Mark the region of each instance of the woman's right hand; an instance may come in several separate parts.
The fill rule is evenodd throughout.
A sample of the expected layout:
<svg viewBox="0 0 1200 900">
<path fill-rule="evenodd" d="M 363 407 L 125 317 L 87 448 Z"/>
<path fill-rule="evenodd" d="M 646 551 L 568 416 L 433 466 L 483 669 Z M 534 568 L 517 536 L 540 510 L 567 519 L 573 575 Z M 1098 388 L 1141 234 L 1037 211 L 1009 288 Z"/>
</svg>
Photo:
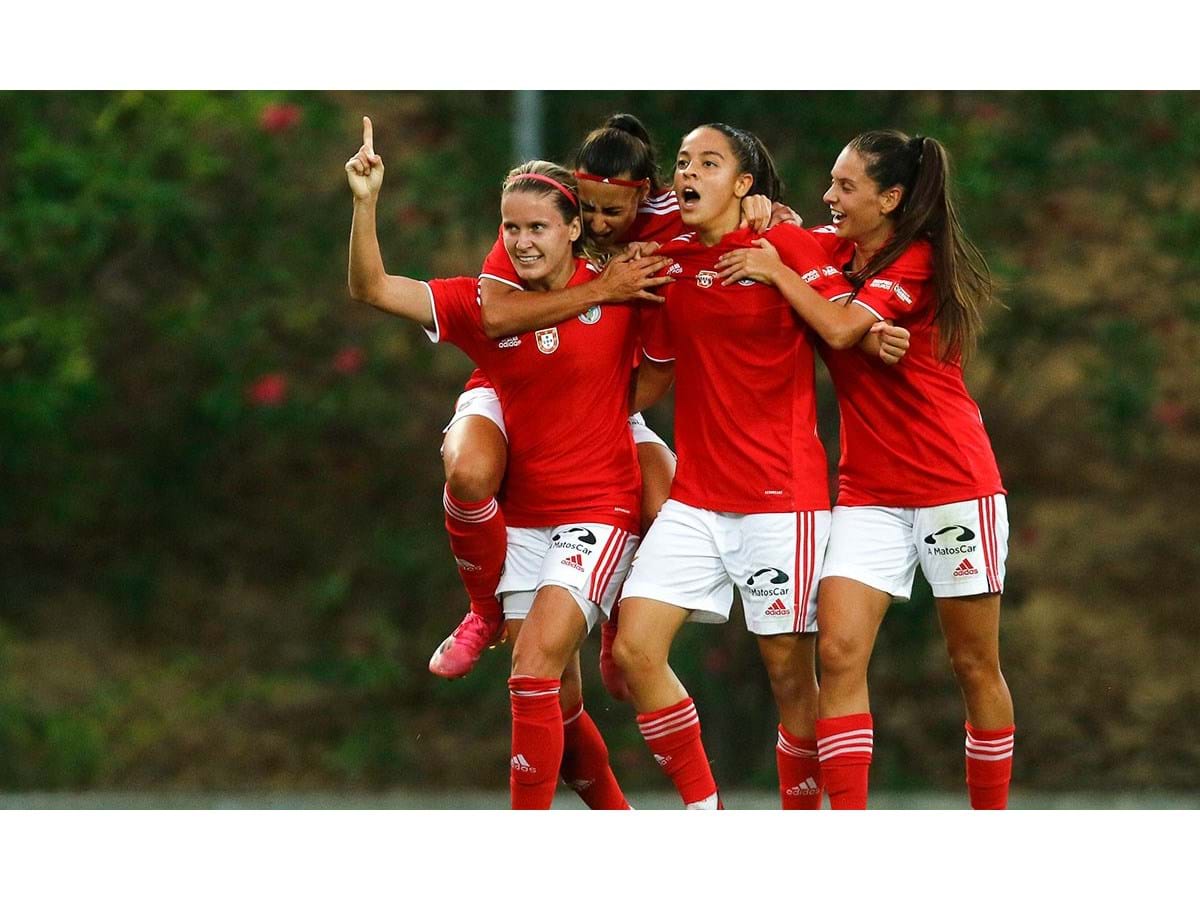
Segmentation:
<svg viewBox="0 0 1200 900">
<path fill-rule="evenodd" d="M 350 188 L 356 200 L 371 200 L 380 190 L 383 182 L 384 170 L 382 158 L 375 153 L 373 146 L 373 133 L 370 118 L 363 116 L 363 144 L 355 155 L 348 160 L 345 167 Z"/>
<path fill-rule="evenodd" d="M 665 257 L 656 255 L 639 257 L 636 249 L 630 248 L 610 261 L 597 280 L 604 293 L 602 302 L 623 302 L 635 300 L 644 300 L 661 303 L 665 298 L 653 292 L 655 288 L 672 283 L 674 279 L 665 275 L 656 277 L 655 273 L 670 265 L 672 261 Z"/>
</svg>

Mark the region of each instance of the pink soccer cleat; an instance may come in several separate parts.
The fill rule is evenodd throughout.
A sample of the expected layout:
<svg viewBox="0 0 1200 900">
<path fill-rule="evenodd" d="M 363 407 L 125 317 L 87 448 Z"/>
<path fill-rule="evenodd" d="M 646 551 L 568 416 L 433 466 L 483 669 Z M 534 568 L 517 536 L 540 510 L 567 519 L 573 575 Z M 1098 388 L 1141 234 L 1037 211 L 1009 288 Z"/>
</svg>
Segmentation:
<svg viewBox="0 0 1200 900">
<path fill-rule="evenodd" d="M 631 696 L 626 680 L 620 669 L 615 662 L 612 651 L 618 628 L 617 623 L 617 608 L 614 607 L 611 618 L 603 623 L 601 627 L 600 669 L 602 681 L 606 689 L 613 698 L 620 702 L 630 702 Z"/>
<path fill-rule="evenodd" d="M 487 619 L 471 611 L 435 651 L 429 662 L 429 670 L 432 674 L 449 679 L 459 678 L 468 674 L 474 667 L 484 650 L 504 640 L 504 619 Z"/>
</svg>

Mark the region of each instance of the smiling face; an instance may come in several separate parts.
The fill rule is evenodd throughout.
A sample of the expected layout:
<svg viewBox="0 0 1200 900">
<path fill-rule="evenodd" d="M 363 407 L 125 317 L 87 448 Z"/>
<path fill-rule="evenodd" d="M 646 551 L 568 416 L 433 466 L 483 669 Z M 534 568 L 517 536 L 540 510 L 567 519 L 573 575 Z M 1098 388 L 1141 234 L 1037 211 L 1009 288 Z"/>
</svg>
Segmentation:
<svg viewBox="0 0 1200 900">
<path fill-rule="evenodd" d="M 502 228 L 504 245 L 518 275 L 533 290 L 554 290 L 565 286 L 574 270 L 573 243 L 581 234 L 582 226 L 578 216 L 566 222 L 551 195 L 515 190 L 503 195 L 501 201 Z"/>
<path fill-rule="evenodd" d="M 700 127 L 686 135 L 677 154 L 673 185 L 679 200 L 681 217 L 685 225 L 700 232 L 707 242 L 713 234 L 717 238 L 736 229 L 740 216 L 740 204 L 753 185 L 753 176 L 739 171 L 740 167 L 727 137 L 716 129 Z"/>
<path fill-rule="evenodd" d="M 648 194 L 648 185 L 638 188 L 580 179 L 579 192 L 581 214 L 588 233 L 599 249 L 607 251 L 628 241 L 628 235 L 636 218 L 639 204 Z M 628 172 L 618 176 L 623 180 L 634 180 Z"/>
<path fill-rule="evenodd" d="M 897 186 L 882 188 L 867 174 L 866 160 L 859 152 L 848 147 L 841 152 L 831 171 L 831 185 L 822 198 L 830 208 L 832 220 L 839 237 L 853 241 L 857 244 L 873 247 L 882 246 L 894 230 L 894 225 L 889 215 L 898 207 L 903 191 Z"/>
</svg>

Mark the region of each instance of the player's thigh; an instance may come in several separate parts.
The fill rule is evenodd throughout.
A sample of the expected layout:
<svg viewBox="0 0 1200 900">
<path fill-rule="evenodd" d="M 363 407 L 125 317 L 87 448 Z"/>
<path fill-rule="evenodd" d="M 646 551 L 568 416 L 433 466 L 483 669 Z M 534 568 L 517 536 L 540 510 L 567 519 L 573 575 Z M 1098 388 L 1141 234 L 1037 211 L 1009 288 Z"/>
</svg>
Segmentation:
<svg viewBox="0 0 1200 900">
<path fill-rule="evenodd" d="M 939 620 L 948 651 L 957 668 L 974 671 L 979 670 L 997 670 L 999 666 L 999 630 L 1001 603 L 1001 594 L 987 594 L 965 597 L 937 598 L 936 603 Z"/>
<path fill-rule="evenodd" d="M 557 585 L 547 585 L 539 589 L 515 644 L 513 654 L 513 673 L 552 678 L 561 676 L 587 633 L 587 621 L 574 596 L 566 589 Z"/>
<path fill-rule="evenodd" d="M 666 662 L 674 638 L 690 614 L 688 609 L 649 598 L 633 596 L 623 598 L 614 649 L 618 662 L 639 665 L 659 665 Z"/>
<path fill-rule="evenodd" d="M 811 632 L 764 635 L 756 635 L 759 653 L 772 685 L 785 685 L 815 687 L 816 634 Z"/>
<path fill-rule="evenodd" d="M 855 580 L 837 576 L 822 578 L 818 611 L 819 638 L 818 651 L 823 672 L 833 674 L 851 671 L 865 673 L 881 623 L 892 602 L 891 594 Z"/>
<path fill-rule="evenodd" d="M 503 428 L 497 421 L 496 415 L 488 415 L 480 412 L 461 414 L 457 412 L 445 431 L 442 449 L 443 462 L 446 479 L 454 496 L 463 501 L 476 501 L 492 496 L 499 490 L 507 463 L 507 442 Z"/>
</svg>

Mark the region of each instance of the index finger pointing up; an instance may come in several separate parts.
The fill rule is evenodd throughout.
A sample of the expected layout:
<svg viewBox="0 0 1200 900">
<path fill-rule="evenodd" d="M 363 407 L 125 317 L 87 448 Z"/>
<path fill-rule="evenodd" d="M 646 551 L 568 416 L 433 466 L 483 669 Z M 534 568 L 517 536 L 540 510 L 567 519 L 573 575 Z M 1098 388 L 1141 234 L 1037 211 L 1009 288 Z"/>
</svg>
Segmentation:
<svg viewBox="0 0 1200 900">
<path fill-rule="evenodd" d="M 369 117 L 363 116 L 363 142 L 369 154 L 374 156 L 373 139 L 373 130 L 371 121 Z"/>
</svg>

